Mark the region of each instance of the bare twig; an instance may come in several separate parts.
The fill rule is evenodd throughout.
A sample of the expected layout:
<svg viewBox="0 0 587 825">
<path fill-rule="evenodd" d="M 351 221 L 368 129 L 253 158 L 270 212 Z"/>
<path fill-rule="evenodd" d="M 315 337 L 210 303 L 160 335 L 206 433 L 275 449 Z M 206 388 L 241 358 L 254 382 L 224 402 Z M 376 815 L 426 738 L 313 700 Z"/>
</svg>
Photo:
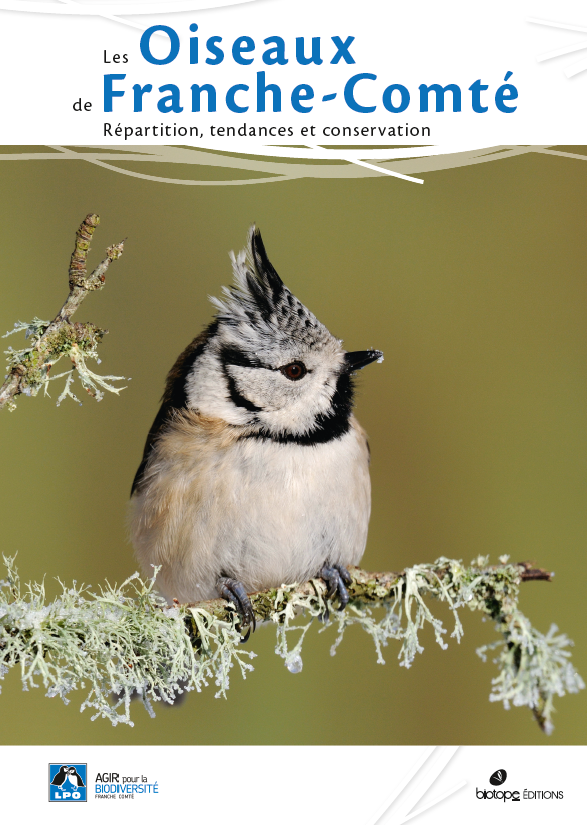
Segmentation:
<svg viewBox="0 0 587 825">
<path fill-rule="evenodd" d="M 8 350 L 8 359 L 11 367 L 8 375 L 0 391 L 0 409 L 6 407 L 10 410 L 15 408 L 15 397 L 20 394 L 36 395 L 42 386 L 46 392 L 49 381 L 61 376 L 49 376 L 49 371 L 64 355 L 72 361 L 72 370 L 77 370 L 84 389 L 99 401 L 103 397 L 99 387 L 118 393 L 121 388 L 115 389 L 103 379 L 120 380 L 117 376 L 98 376 L 89 370 L 85 362 L 86 357 L 97 358 L 97 345 L 109 330 L 100 329 L 89 323 L 73 323 L 69 321 L 89 292 L 99 290 L 104 286 L 106 273 L 111 263 L 123 254 L 124 240 L 106 249 L 106 257 L 91 274 L 87 274 L 86 263 L 92 237 L 100 219 L 97 214 L 88 214 L 79 227 L 69 269 L 69 295 L 55 319 L 50 322 L 44 322 L 36 318 L 30 323 L 18 323 L 11 332 L 26 331 L 26 337 L 31 339 L 31 347 L 18 351 Z M 71 373 L 59 401 L 68 395 L 77 400 L 70 390 Z"/>
</svg>

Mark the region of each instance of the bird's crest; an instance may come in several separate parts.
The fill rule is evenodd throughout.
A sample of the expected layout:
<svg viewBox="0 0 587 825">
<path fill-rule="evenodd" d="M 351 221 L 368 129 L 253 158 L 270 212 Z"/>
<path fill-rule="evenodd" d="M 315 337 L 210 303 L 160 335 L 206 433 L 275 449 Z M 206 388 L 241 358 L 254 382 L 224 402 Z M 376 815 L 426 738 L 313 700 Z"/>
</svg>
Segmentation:
<svg viewBox="0 0 587 825">
<path fill-rule="evenodd" d="M 262 334 L 282 334 L 290 338 L 315 343 L 330 334 L 318 320 L 291 292 L 285 285 L 269 260 L 259 231 L 254 224 L 249 230 L 247 246 L 237 254 L 230 253 L 235 283 L 230 287 L 224 287 L 222 297 L 209 299 L 218 308 L 218 321 L 234 326 L 246 324 L 255 328 Z"/>
</svg>

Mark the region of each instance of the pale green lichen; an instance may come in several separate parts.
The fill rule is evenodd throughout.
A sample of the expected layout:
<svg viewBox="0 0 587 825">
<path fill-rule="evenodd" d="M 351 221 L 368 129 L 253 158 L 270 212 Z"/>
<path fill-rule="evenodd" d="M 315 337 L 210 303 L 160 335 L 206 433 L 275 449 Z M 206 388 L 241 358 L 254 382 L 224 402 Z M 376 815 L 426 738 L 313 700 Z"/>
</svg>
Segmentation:
<svg viewBox="0 0 587 825">
<path fill-rule="evenodd" d="M 564 634 L 558 634 L 558 627 L 553 624 L 545 635 L 534 629 L 526 617 L 516 611 L 505 639 L 480 647 L 477 652 L 485 662 L 488 651 L 499 650 L 499 654 L 493 661 L 498 664 L 500 671 L 498 676 L 492 680 L 493 688 L 489 698 L 491 702 L 502 701 L 506 710 L 512 706 L 529 706 L 541 728 L 548 734 L 553 730 L 552 718 L 554 696 L 563 696 L 567 693 L 575 693 L 584 688 L 585 684 L 570 662 L 571 652 L 566 649 L 574 643 Z"/>
<path fill-rule="evenodd" d="M 129 380 L 121 376 L 100 376 L 88 368 L 87 359 L 93 359 L 100 363 L 97 348 L 107 331 L 99 328 L 90 323 L 74 323 L 64 320 L 54 324 L 35 317 L 31 322 L 18 322 L 2 338 L 24 330 L 26 339 L 30 339 L 31 346 L 18 350 L 9 347 L 5 352 L 10 369 L 19 369 L 22 375 L 20 380 L 22 393 L 35 397 L 41 389 L 48 396 L 49 382 L 66 377 L 65 385 L 57 400 L 57 407 L 67 397 L 81 403 L 71 389 L 75 375 L 78 376 L 84 390 L 98 401 L 104 398 L 103 390 L 118 394 L 124 387 L 116 388 L 110 381 Z M 72 363 L 71 369 L 56 375 L 49 375 L 52 368 L 64 357 L 69 358 Z M 9 411 L 16 408 L 13 401 L 8 406 Z"/>
<path fill-rule="evenodd" d="M 84 587 L 62 585 L 62 595 L 47 605 L 44 584 L 28 584 L 22 593 L 13 558 L 4 558 L 8 574 L 0 589 L 0 679 L 12 666 L 19 666 L 24 690 L 43 684 L 48 697 L 59 696 L 68 704 L 68 693 L 77 689 L 88 690 L 80 710 L 91 708 L 96 712 L 91 718 L 105 717 L 115 725 L 122 722 L 132 725 L 130 714 L 131 698 L 138 696 L 152 716 L 152 702 L 162 700 L 171 702 L 185 690 L 200 690 L 213 678 L 223 695 L 228 687 L 228 674 L 235 661 L 244 675 L 250 666 L 244 660 L 255 655 L 239 647 L 240 635 L 235 627 L 236 622 L 213 622 L 207 627 L 207 616 L 194 616 L 202 646 L 198 656 L 186 626 L 187 610 L 168 606 L 152 592 L 153 582 L 143 583 L 136 573 L 119 587 L 105 586 L 97 594 Z"/>
<path fill-rule="evenodd" d="M 43 584 L 29 584 L 22 595 L 13 559 L 4 559 L 9 574 L 0 588 L 0 680 L 12 666 L 20 666 L 23 688 L 36 687 L 40 678 L 49 696 L 60 696 L 65 702 L 70 691 L 81 688 L 89 691 L 81 707 L 95 709 L 95 716 L 129 724 L 132 696 L 139 696 L 150 714 L 155 701 L 173 702 L 184 690 L 201 690 L 212 682 L 217 686 L 216 696 L 226 696 L 231 669 L 236 666 L 245 678 L 255 654 L 241 646 L 240 617 L 223 602 L 168 606 L 153 592 L 154 580 L 144 584 L 136 573 L 119 587 L 107 585 L 96 594 L 83 587 L 64 587 L 60 598 L 46 605 Z M 302 646 L 312 624 L 319 623 L 321 633 L 334 626 L 338 632 L 330 651 L 333 656 L 349 626 L 358 625 L 374 640 L 378 662 L 384 664 L 382 652 L 391 639 L 400 643 L 399 664 L 409 668 L 422 648 L 418 634 L 429 623 L 438 643 L 444 650 L 446 630 L 424 599 L 431 596 L 447 604 L 456 621 L 451 636 L 459 642 L 464 632 L 457 611 L 463 607 L 484 612 L 493 620 L 503 639 L 478 651 L 483 659 L 490 648 L 501 650 L 495 661 L 500 669 L 489 700 L 530 707 L 544 732 L 552 731 L 553 696 L 580 691 L 585 684 L 569 662 L 571 641 L 553 627 L 545 636 L 534 629 L 516 606 L 524 565 L 506 564 L 490 568 L 487 557 L 479 557 L 468 567 L 455 560 L 440 558 L 434 564 L 413 566 L 401 574 L 371 574 L 354 570 L 350 604 L 340 613 L 326 597 L 324 582 L 313 579 L 307 586 L 283 586 L 251 597 L 257 615 L 276 624 L 276 651 L 293 674 L 302 670 Z M 299 634 L 292 648 L 288 642 L 291 633 Z M 375 609 L 384 611 L 381 618 L 374 616 Z"/>
</svg>

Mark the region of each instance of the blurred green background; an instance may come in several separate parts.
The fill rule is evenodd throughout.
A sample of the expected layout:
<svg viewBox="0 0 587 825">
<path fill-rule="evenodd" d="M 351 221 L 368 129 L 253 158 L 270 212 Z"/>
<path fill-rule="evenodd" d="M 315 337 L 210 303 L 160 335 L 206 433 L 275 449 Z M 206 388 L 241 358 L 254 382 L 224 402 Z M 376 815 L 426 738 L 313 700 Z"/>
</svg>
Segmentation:
<svg viewBox="0 0 587 825">
<path fill-rule="evenodd" d="M 386 361 L 361 373 L 356 413 L 369 434 L 372 452 L 373 511 L 364 567 L 396 570 L 444 555 L 469 560 L 480 553 L 533 561 L 557 572 L 553 583 L 529 583 L 522 586 L 521 608 L 542 632 L 553 622 L 575 639 L 574 661 L 584 678 L 587 674 L 585 600 L 587 530 L 586 485 L 587 434 L 585 216 L 587 212 L 587 163 L 567 158 L 527 153 L 519 157 L 423 175 L 424 187 L 380 175 L 356 180 L 298 180 L 267 185 L 183 186 L 135 179 L 75 159 L 0 161 L 0 332 L 11 328 L 16 320 L 54 317 L 67 294 L 67 269 L 77 226 L 89 211 L 101 214 L 90 263 L 96 265 L 108 245 L 128 237 L 124 256 L 110 269 L 105 290 L 87 299 L 76 317 L 110 329 L 102 347 L 100 372 L 133 377 L 122 396 L 54 406 L 62 381 L 49 399 L 20 397 L 15 413 L 0 413 L 2 551 L 15 553 L 23 579 L 46 579 L 50 594 L 58 593 L 55 577 L 91 584 L 122 580 L 136 569 L 125 526 L 128 495 L 167 372 L 180 351 L 212 317 L 206 295 L 216 295 L 232 276 L 227 251 L 242 248 L 251 221 L 260 226 L 269 256 L 287 285 L 350 350 L 378 347 Z M 586 692 L 558 700 L 553 737 L 541 735 L 527 709 L 508 710 L 487 701 L 496 666 L 479 661 L 474 648 L 496 637 L 492 627 L 475 614 L 464 614 L 465 641 L 440 651 L 429 632 L 424 637 L 425 651 L 410 670 L 398 667 L 396 646 L 386 648 L 386 666 L 377 665 L 371 640 L 357 629 L 348 633 L 335 658 L 328 654 L 335 632 L 311 633 L 305 644 L 303 672 L 293 676 L 274 653 L 273 629 L 262 629 L 254 636 L 255 670 L 244 682 L 234 670 L 228 700 L 215 699 L 213 686 L 176 708 L 158 706 L 154 721 L 137 704 L 132 729 L 79 714 L 80 693 L 68 707 L 38 690 L 23 694 L 16 669 L 3 682 L 1 744 L 584 744 L 587 740 Z M 131 168 L 150 174 L 187 177 L 163 165 L 145 163 Z M 434 604 L 450 630 L 451 616 Z M 22 335 L 4 342 L 20 348 Z"/>
</svg>

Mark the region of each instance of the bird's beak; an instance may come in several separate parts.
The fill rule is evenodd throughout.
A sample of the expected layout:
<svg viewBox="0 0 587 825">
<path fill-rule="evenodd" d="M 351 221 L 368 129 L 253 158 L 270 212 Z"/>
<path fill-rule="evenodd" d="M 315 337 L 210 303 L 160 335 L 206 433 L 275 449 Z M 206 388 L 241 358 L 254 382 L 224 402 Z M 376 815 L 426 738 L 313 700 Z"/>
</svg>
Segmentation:
<svg viewBox="0 0 587 825">
<path fill-rule="evenodd" d="M 376 350 L 368 350 L 366 351 L 347 352 L 344 357 L 345 365 L 344 370 L 348 373 L 358 370 L 376 361 L 383 360 L 383 352 Z"/>
</svg>

